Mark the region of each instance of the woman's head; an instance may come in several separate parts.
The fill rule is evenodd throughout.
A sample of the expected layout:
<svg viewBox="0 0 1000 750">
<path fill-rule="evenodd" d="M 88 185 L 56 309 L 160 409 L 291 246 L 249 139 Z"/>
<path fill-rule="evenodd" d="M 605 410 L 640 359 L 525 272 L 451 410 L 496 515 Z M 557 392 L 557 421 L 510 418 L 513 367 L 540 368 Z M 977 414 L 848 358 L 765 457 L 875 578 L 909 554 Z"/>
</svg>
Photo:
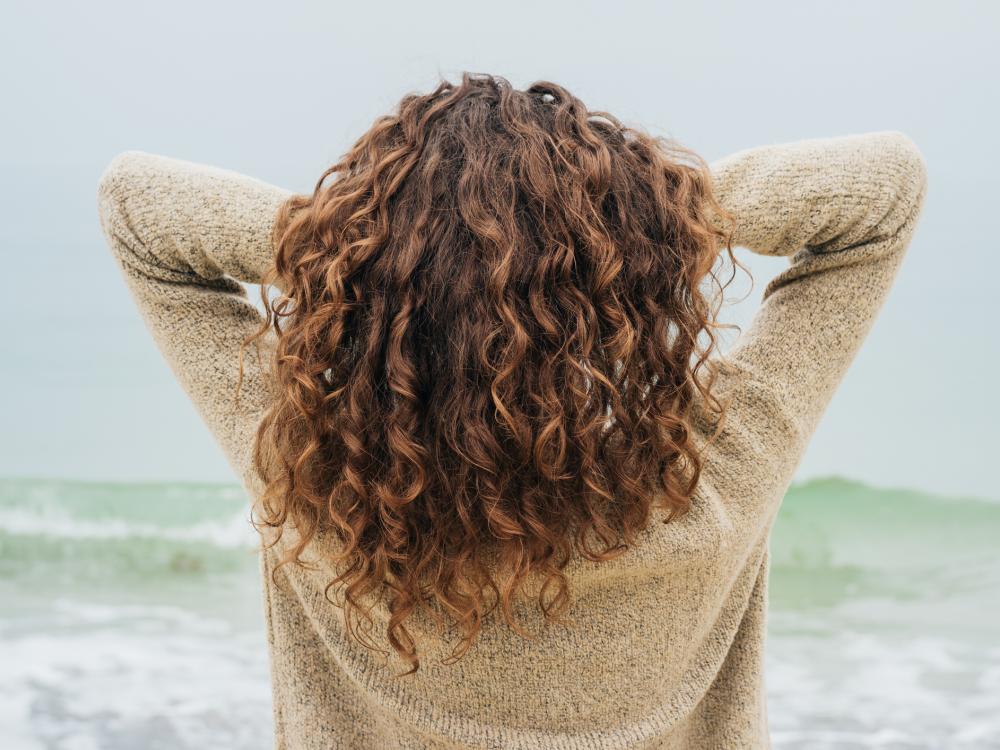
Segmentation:
<svg viewBox="0 0 1000 750">
<path fill-rule="evenodd" d="M 701 289 L 728 239 L 709 222 L 709 214 L 726 215 L 712 198 L 709 168 L 699 157 L 675 144 L 624 126 L 608 113 L 591 112 L 564 88 L 545 81 L 519 91 L 500 77 L 464 74 L 459 84 L 443 82 L 429 94 L 405 96 L 395 113 L 379 118 L 343 158 L 322 175 L 312 195 L 290 198 L 277 216 L 275 266 L 267 280 L 282 293 L 267 303 L 267 323 L 277 336 L 274 366 L 275 399 L 257 434 L 255 465 L 266 485 L 260 523 L 297 530 L 287 561 L 295 562 L 318 536 L 337 541 L 320 551 L 344 571 L 330 584 L 342 587 L 352 634 L 366 594 L 386 589 L 391 616 L 386 635 L 396 651 L 417 669 L 419 651 L 404 622 L 415 609 L 426 606 L 448 612 L 464 634 L 456 658 L 473 643 L 483 617 L 496 606 L 515 628 L 510 604 L 530 573 L 546 579 L 541 607 L 554 620 L 569 604 L 569 582 L 561 571 L 572 552 L 601 561 L 622 554 L 657 502 L 674 518 L 685 511 L 702 467 L 687 418 L 693 402 L 711 403 L 716 301 Z"/>
</svg>

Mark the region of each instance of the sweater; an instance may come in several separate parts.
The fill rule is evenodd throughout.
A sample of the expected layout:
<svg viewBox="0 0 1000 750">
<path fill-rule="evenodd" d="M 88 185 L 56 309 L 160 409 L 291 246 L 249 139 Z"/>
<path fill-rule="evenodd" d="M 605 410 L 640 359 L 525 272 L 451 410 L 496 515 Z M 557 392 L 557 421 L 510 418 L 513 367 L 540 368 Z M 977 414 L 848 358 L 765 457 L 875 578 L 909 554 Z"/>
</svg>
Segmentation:
<svg viewBox="0 0 1000 750">
<path fill-rule="evenodd" d="M 516 613 L 532 637 L 515 634 L 500 617 L 487 618 L 474 646 L 455 664 L 439 663 L 454 643 L 417 615 L 406 622 L 420 649 L 421 669 L 401 678 L 401 664 L 357 644 L 346 632 L 341 611 L 323 595 L 332 571 L 277 564 L 283 553 L 282 543 L 259 550 L 263 600 L 271 672 L 276 748 L 295 750 L 338 748 L 482 748 L 571 750 L 769 748 L 764 667 L 770 529 L 809 440 L 889 293 L 922 211 L 927 184 L 925 160 L 911 138 L 895 130 L 769 144 L 744 149 L 709 163 L 718 201 L 737 218 L 733 244 L 758 254 L 788 257 L 788 265 L 770 280 L 751 323 L 720 358 L 716 393 L 730 404 L 720 434 L 708 442 L 709 424 L 696 422 L 693 436 L 705 446 L 703 472 L 688 513 L 664 525 L 659 511 L 626 554 L 606 563 L 570 560 L 570 625 L 547 625 L 530 599 Z M 262 491 L 251 469 L 252 436 L 268 403 L 267 346 L 246 351 L 238 400 L 239 345 L 262 321 L 243 284 L 259 283 L 272 258 L 271 231 L 276 208 L 293 193 L 233 171 L 139 151 L 126 151 L 109 162 L 97 186 L 99 217 L 108 245 L 159 349 L 247 491 L 251 507 Z M 388 614 L 384 607 L 371 613 L 381 629 Z"/>
</svg>

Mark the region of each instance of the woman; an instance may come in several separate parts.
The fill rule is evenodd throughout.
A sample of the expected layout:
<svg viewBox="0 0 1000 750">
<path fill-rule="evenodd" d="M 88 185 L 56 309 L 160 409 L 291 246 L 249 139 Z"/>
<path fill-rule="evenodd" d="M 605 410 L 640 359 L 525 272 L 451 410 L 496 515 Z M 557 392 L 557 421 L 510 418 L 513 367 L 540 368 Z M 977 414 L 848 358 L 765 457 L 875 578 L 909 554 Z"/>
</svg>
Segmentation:
<svg viewBox="0 0 1000 750">
<path fill-rule="evenodd" d="M 278 748 L 758 748 L 769 746 L 762 676 L 769 530 L 807 442 L 885 300 L 921 213 L 926 189 L 925 161 L 910 138 L 891 130 L 747 148 L 710 164 L 676 144 L 626 127 L 549 82 L 516 91 L 502 78 L 465 74 L 459 84 L 404 98 L 396 112 L 379 120 L 307 195 L 297 195 L 233 172 L 131 150 L 112 160 L 98 186 L 101 224 L 152 335 L 256 502 Z M 769 284 L 752 324 L 724 356 L 715 347 L 719 296 L 703 287 L 733 245 L 790 260 Z M 251 303 L 240 283 L 263 283 L 264 315 Z"/>
</svg>

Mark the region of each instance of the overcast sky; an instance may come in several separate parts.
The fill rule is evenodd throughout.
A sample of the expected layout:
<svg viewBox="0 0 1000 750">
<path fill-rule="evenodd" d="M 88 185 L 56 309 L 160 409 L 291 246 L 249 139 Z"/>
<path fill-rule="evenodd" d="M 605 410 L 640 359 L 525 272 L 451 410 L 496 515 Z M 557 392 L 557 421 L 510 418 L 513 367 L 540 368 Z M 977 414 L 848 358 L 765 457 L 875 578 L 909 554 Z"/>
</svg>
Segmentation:
<svg viewBox="0 0 1000 750">
<path fill-rule="evenodd" d="M 151 342 L 103 242 L 96 214 L 95 183 L 107 162 L 122 149 L 139 149 L 236 169 L 303 193 L 368 125 L 405 95 L 467 70 L 505 75 L 519 88 L 541 78 L 562 83 L 589 105 L 687 144 L 710 160 L 755 144 L 887 129 L 904 131 L 921 147 L 930 168 L 925 213 L 895 286 L 873 330 L 820 424 L 799 471 L 799 479 L 833 473 L 885 485 L 1000 498 L 995 479 L 998 416 L 997 249 L 995 221 L 1000 210 L 998 142 L 1000 4 L 984 2 L 547 3 L 543 2 L 354 4 L 285 2 L 41 3 L 5 1 L 0 12 L 0 167 L 0 242 L 9 293 L 0 377 L 5 422 L 0 441 L 0 475 L 103 479 L 232 480 L 225 461 Z M 745 302 L 727 309 L 724 318 L 746 326 L 767 280 L 786 263 L 739 251 L 757 279 Z M 749 291 L 742 275 L 732 294 Z"/>
</svg>

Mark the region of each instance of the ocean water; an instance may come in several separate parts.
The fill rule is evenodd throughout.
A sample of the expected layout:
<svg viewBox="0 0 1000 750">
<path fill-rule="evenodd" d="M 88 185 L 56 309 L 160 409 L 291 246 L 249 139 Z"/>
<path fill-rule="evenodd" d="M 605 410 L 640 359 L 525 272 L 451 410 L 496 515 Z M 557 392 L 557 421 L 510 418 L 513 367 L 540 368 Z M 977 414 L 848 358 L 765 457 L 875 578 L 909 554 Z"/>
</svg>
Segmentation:
<svg viewBox="0 0 1000 750">
<path fill-rule="evenodd" d="M 107 484 L 18 479 L 0 481 L 0 745 L 7 750 L 186 749 L 262 749 L 272 747 L 270 692 L 253 532 L 242 491 L 236 486 L 180 484 Z M 832 477 L 791 487 L 773 533 L 767 675 L 770 723 L 774 748 L 1000 749 L 1000 503 L 875 488 Z"/>
</svg>

